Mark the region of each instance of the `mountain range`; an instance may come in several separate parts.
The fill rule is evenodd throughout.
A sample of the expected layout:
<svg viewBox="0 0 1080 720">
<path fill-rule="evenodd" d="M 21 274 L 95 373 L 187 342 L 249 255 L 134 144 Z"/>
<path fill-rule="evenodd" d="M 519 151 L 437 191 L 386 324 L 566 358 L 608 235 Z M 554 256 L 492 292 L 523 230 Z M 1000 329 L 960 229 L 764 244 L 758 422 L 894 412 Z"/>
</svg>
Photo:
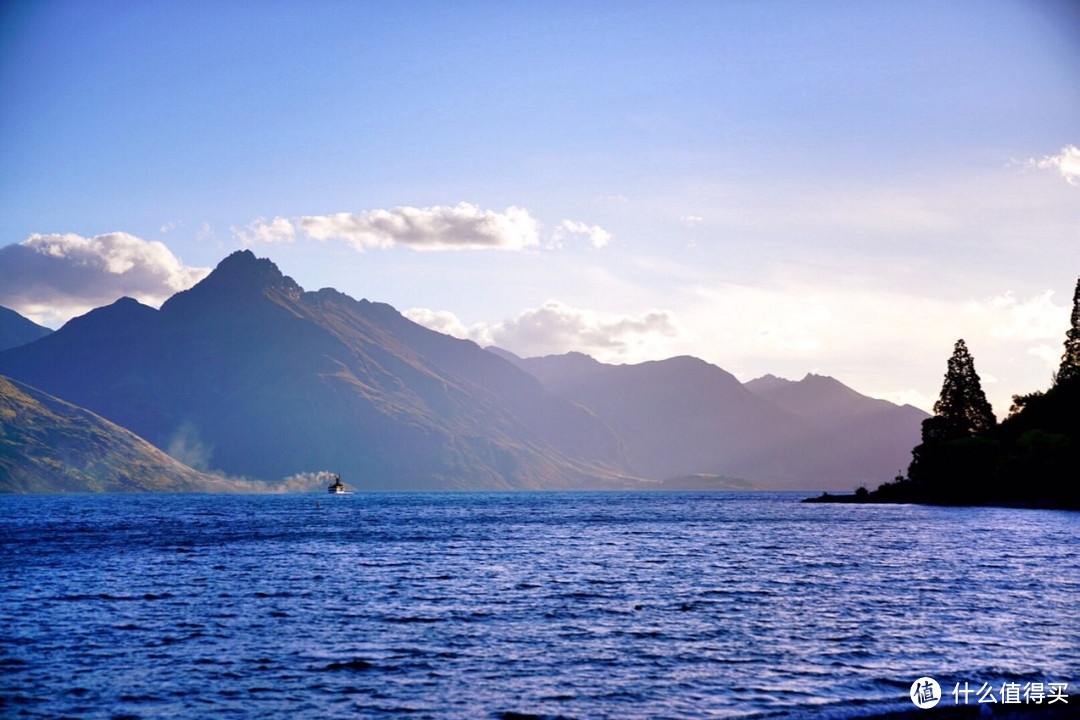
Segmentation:
<svg viewBox="0 0 1080 720">
<path fill-rule="evenodd" d="M 720 476 L 777 488 L 844 489 L 889 477 L 905 466 L 925 412 L 865 397 L 829 378 L 810 376 L 797 383 L 768 377 L 744 384 L 717 367 L 688 356 L 638 365 L 609 366 L 580 354 L 525 359 L 432 331 L 408 320 L 389 305 L 351 298 L 332 289 L 307 292 L 269 261 L 242 250 L 224 259 L 206 279 L 154 309 L 127 298 L 74 319 L 58 330 L 0 353 L 0 373 L 108 419 L 197 470 L 271 481 L 302 473 L 333 470 L 358 489 L 559 489 L 679 487 L 659 481 L 683 477 L 696 487 Z"/>
<path fill-rule="evenodd" d="M 911 449 L 918 441 L 924 412 L 910 406 L 899 406 L 862 395 L 831 378 L 811 374 L 797 382 L 766 376 L 743 384 L 725 370 L 690 356 L 632 365 L 605 365 L 581 353 L 524 359 L 501 350 L 494 351 L 536 376 L 554 392 L 593 411 L 626 442 L 628 470 L 647 477 L 666 477 L 704 471 L 751 479 L 776 489 L 803 489 L 820 486 L 853 486 L 873 478 L 891 477 L 908 465 Z"/>
<path fill-rule="evenodd" d="M 195 468 L 266 480 L 332 468 L 354 487 L 394 489 L 510 489 L 599 486 L 624 478 L 619 438 L 588 412 L 547 392 L 537 380 L 473 344 L 430 331 L 406 319 L 388 305 L 356 300 L 330 289 L 307 293 L 269 261 L 243 250 L 228 257 L 201 283 L 172 297 L 157 310 L 126 298 L 77 318 L 43 339 L 0 353 L 0 372 L 86 408 L 130 430 Z"/>
</svg>

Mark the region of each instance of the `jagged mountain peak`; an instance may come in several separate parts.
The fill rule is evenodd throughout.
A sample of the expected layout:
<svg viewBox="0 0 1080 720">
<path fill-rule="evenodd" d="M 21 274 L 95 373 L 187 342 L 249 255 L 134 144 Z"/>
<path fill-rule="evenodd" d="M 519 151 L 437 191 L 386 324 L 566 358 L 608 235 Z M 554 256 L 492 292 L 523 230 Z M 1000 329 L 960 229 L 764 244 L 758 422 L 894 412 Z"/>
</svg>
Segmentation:
<svg viewBox="0 0 1080 720">
<path fill-rule="evenodd" d="M 239 250 L 224 258 L 209 275 L 190 289 L 176 294 L 162 305 L 162 311 L 168 314 L 178 311 L 182 308 L 203 309 L 208 305 L 223 303 L 242 304 L 275 293 L 297 301 L 304 291 L 291 277 L 284 275 L 269 258 L 258 258 L 249 250 Z"/>
<path fill-rule="evenodd" d="M 243 271 L 249 271 L 255 268 L 262 268 L 281 276 L 280 271 L 274 263 L 267 258 L 257 258 L 251 250 L 244 249 L 235 251 L 221 260 L 215 269 L 220 272 Z"/>
<path fill-rule="evenodd" d="M 299 285 L 290 277 L 283 274 L 274 262 L 267 258 L 258 258 L 249 250 L 240 250 L 229 255 L 220 262 L 212 273 L 199 284 L 230 284 L 248 288 L 270 288 L 296 292 L 302 291 Z"/>
</svg>

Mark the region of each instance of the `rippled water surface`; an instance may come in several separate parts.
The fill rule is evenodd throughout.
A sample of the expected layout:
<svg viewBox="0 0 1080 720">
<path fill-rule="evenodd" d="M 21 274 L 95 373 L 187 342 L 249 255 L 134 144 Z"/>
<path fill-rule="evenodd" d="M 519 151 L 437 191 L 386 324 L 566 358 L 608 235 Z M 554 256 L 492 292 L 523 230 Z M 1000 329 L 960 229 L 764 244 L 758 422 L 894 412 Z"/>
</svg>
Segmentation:
<svg viewBox="0 0 1080 720">
<path fill-rule="evenodd" d="M 248 495 L 0 496 L 0 717 L 351 717 L 408 712 L 421 717 L 504 717 L 514 713 L 574 717 L 688 717 L 775 714 L 846 716 L 905 706 L 913 679 L 928 674 L 950 689 L 955 682 L 1047 681 L 1080 681 L 1080 522 L 1077 513 L 996 509 L 801 505 L 788 494 L 474 494 Z"/>
</svg>

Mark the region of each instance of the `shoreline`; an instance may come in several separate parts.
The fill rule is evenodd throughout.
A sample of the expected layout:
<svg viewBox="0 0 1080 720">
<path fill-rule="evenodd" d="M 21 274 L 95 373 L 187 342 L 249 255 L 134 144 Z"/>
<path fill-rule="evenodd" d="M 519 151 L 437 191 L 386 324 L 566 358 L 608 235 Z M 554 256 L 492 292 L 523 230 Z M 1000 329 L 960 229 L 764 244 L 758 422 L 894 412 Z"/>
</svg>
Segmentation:
<svg viewBox="0 0 1080 720">
<path fill-rule="evenodd" d="M 867 493 L 850 493 L 836 494 L 825 491 L 821 495 L 802 499 L 800 503 L 815 504 L 858 504 L 871 505 L 894 504 L 909 504 L 942 507 L 988 507 L 1012 509 L 1079 511 L 1080 507 L 1069 503 L 1040 500 L 1022 501 L 953 502 L 937 501 L 925 498 L 897 496 L 885 498 L 875 497 L 876 491 Z"/>
</svg>

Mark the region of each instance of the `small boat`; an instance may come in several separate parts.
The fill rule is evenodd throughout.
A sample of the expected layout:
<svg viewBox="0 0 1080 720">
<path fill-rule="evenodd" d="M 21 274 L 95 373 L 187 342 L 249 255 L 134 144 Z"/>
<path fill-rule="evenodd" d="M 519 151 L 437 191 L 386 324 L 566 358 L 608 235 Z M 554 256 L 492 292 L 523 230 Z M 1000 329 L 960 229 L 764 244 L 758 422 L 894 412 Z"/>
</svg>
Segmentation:
<svg viewBox="0 0 1080 720">
<path fill-rule="evenodd" d="M 335 474 L 332 476 L 335 481 L 328 486 L 328 494 L 346 494 L 346 490 L 345 486 L 341 481 L 339 475 Z"/>
</svg>

